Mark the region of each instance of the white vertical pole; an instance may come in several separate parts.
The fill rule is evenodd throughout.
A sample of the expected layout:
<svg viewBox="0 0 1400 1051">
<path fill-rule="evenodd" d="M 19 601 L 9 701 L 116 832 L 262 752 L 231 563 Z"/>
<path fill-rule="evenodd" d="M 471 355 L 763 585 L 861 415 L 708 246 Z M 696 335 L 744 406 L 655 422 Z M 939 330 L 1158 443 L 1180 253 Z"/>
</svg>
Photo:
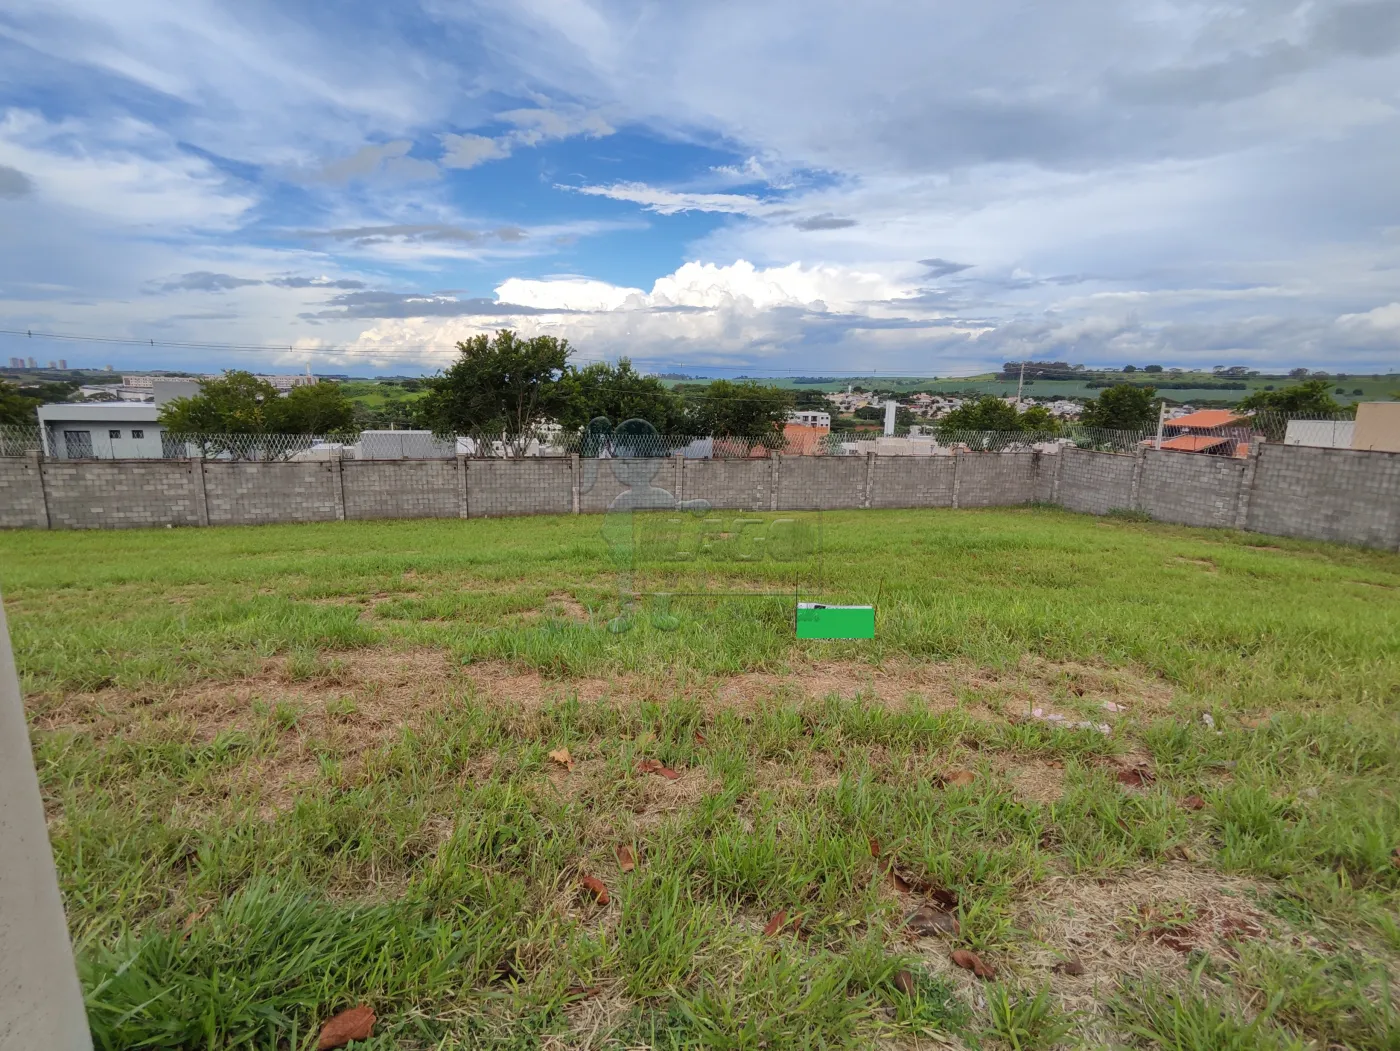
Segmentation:
<svg viewBox="0 0 1400 1051">
<path fill-rule="evenodd" d="M 18 680 L 3 610 L 0 604 L 0 1048 L 89 1051 L 91 1044 L 82 995 L 78 982 L 25 721 Z"/>
<path fill-rule="evenodd" d="M 1016 399 L 1018 412 L 1020 409 L 1022 391 L 1024 382 L 1025 360 L 1020 363 L 1020 369 Z"/>
<path fill-rule="evenodd" d="M 892 399 L 885 402 L 884 436 L 889 437 L 894 435 L 897 409 L 897 402 Z"/>
<path fill-rule="evenodd" d="M 1159 403 L 1159 416 L 1156 433 L 1155 447 L 1159 452 L 1162 446 L 1165 415 L 1165 402 L 1164 400 Z"/>
</svg>

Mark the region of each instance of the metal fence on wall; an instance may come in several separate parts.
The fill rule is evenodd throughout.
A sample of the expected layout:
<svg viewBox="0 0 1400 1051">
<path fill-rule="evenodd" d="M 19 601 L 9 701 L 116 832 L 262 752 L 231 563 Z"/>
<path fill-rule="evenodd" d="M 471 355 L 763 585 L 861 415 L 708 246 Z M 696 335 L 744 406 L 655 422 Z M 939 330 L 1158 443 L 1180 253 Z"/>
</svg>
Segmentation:
<svg viewBox="0 0 1400 1051">
<path fill-rule="evenodd" d="M 898 428 L 893 436 L 866 431 L 820 433 L 807 431 L 758 437 L 659 435 L 654 433 L 566 432 L 552 425 L 517 434 L 483 433 L 439 435 L 424 431 L 366 431 L 344 434 L 184 434 L 160 432 L 160 453 L 120 453 L 115 445 L 98 440 L 78 454 L 52 438 L 46 447 L 40 427 L 0 426 L 0 456 L 23 456 L 38 451 L 59 459 L 163 458 L 277 462 L 340 459 L 377 460 L 474 458 L 497 459 L 580 456 L 604 458 L 681 456 L 694 459 L 764 458 L 774 454 L 827 456 L 878 455 L 949 455 L 955 452 L 1052 451 L 1065 446 L 1108 452 L 1129 452 L 1143 444 L 1156 444 L 1157 428 L 1132 430 L 1097 429 L 1070 422 L 1042 431 L 972 431 L 943 429 L 934 424 Z M 1194 428 L 1189 433 L 1198 440 L 1190 450 L 1240 456 L 1251 442 L 1348 445 L 1352 415 L 1298 414 L 1259 412 L 1242 421 L 1210 429 Z M 1180 436 L 1169 419 L 1165 426 L 1164 443 Z"/>
</svg>

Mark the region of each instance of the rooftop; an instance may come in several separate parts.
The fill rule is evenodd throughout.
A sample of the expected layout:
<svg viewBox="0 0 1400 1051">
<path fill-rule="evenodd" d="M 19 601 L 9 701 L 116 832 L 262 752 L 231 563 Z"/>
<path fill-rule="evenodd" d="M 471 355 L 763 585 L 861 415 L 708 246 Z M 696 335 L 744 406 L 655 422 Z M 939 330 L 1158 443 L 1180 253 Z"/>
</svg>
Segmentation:
<svg viewBox="0 0 1400 1051">
<path fill-rule="evenodd" d="M 1227 410 L 1207 409 L 1165 421 L 1167 426 L 1190 429 L 1205 429 L 1235 425 L 1250 419 L 1247 415 L 1239 415 Z"/>
</svg>

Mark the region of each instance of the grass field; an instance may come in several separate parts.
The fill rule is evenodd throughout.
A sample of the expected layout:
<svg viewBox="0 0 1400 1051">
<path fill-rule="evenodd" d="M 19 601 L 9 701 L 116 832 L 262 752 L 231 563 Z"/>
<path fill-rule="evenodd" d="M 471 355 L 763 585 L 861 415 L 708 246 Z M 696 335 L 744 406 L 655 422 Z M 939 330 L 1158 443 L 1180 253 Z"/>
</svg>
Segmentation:
<svg viewBox="0 0 1400 1051">
<path fill-rule="evenodd" d="M 333 1012 L 367 1002 L 379 1016 L 374 1038 L 353 1048 L 1045 1048 L 1063 1046 L 1191 1049 L 1400 1048 L 1400 1017 L 1390 992 L 1400 956 L 1400 556 L 1316 544 L 1034 509 L 827 513 L 823 577 L 830 601 L 879 602 L 874 642 L 795 642 L 789 599 L 697 598 L 676 603 L 673 632 L 644 616 L 624 635 L 605 628 L 620 610 L 597 517 L 371 523 L 166 531 L 0 534 L 0 582 L 25 684 L 36 757 L 94 1033 L 100 1048 L 308 1048 Z M 779 567 L 718 562 L 688 569 L 706 587 L 754 592 L 784 582 Z M 953 963 L 954 951 L 975 953 L 987 978 Z"/>
</svg>

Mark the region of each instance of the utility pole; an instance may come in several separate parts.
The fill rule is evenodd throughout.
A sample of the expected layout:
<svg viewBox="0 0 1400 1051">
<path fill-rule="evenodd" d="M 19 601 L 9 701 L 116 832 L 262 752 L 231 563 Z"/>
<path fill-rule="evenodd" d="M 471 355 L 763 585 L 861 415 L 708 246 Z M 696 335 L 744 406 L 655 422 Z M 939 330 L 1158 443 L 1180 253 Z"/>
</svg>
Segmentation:
<svg viewBox="0 0 1400 1051">
<path fill-rule="evenodd" d="M 90 1051 L 91 1040 L 55 870 L 4 611 L 0 604 L 0 1047 Z"/>
<path fill-rule="evenodd" d="M 1159 401 L 1159 416 L 1156 433 L 1155 447 L 1159 452 L 1162 446 L 1165 415 L 1165 400 Z"/>
<path fill-rule="evenodd" d="M 1020 372 L 1016 397 L 1017 409 L 1020 409 L 1021 398 L 1024 381 L 1025 368 L 1026 362 L 1023 360 L 1020 364 Z"/>
</svg>

